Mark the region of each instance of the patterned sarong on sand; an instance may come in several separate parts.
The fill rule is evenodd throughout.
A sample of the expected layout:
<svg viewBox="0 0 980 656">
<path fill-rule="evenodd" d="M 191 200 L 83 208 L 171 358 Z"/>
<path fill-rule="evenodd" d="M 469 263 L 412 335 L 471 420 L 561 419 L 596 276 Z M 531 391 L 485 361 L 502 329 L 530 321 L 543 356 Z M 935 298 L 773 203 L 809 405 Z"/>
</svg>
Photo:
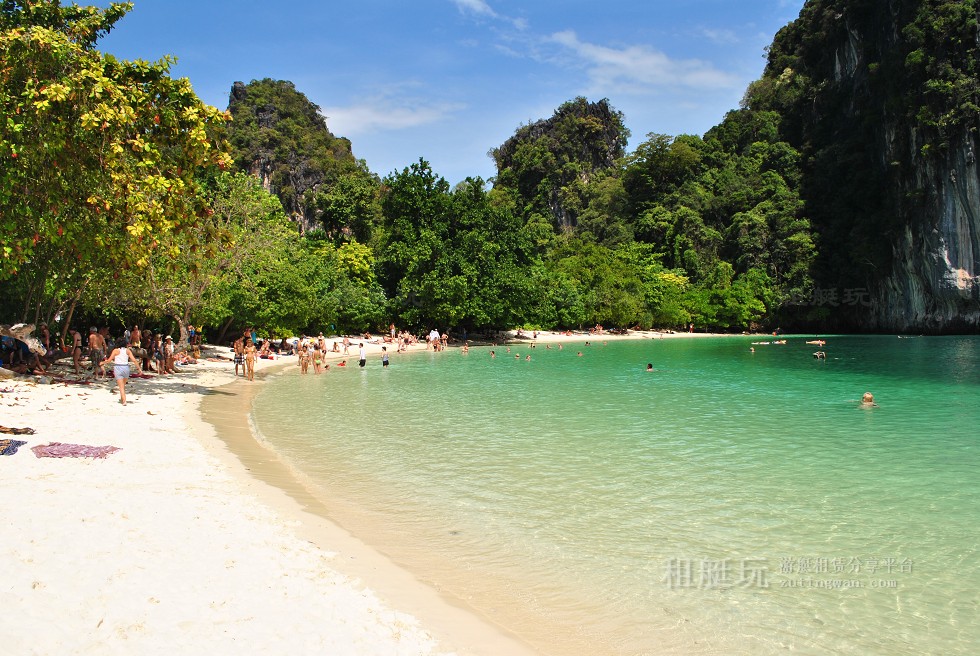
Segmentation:
<svg viewBox="0 0 980 656">
<path fill-rule="evenodd" d="M 35 446 L 31 449 L 38 458 L 47 457 L 57 458 L 70 457 L 80 457 L 103 458 L 112 453 L 122 449 L 114 446 L 95 446 L 72 444 L 58 443 L 57 442 L 44 445 Z"/>
<path fill-rule="evenodd" d="M 19 448 L 27 443 L 26 441 L 22 441 L 9 439 L 0 439 L 0 456 L 7 456 L 15 454 Z"/>
</svg>

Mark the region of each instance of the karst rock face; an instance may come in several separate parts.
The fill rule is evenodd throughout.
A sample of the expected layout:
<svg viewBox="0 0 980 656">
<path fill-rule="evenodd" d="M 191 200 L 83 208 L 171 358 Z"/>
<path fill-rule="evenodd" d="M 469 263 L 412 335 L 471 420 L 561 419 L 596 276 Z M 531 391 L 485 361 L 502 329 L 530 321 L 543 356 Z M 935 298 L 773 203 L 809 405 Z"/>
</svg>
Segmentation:
<svg viewBox="0 0 980 656">
<path fill-rule="evenodd" d="M 915 169 L 911 185 L 896 188 L 893 193 L 901 195 L 920 190 L 925 191 L 923 204 L 916 212 L 909 212 L 903 229 L 892 239 L 892 270 L 876 284 L 868 328 L 873 329 L 936 332 L 974 331 L 980 328 L 980 171 L 975 161 L 977 147 L 975 130 L 963 126 L 952 139 L 948 153 L 937 161 L 921 162 Z M 915 129 L 909 129 L 908 141 L 916 143 Z"/>
<path fill-rule="evenodd" d="M 980 331 L 980 167 L 977 162 L 980 121 L 980 14 L 977 0 L 943 3 L 920 0 L 808 0 L 798 19 L 776 34 L 765 75 L 771 94 L 761 101 L 783 114 L 787 140 L 799 148 L 807 160 L 802 193 L 819 240 L 823 267 L 817 272 L 818 285 L 833 291 L 861 288 L 862 303 L 835 309 L 839 327 L 863 330 L 943 333 Z"/>
<path fill-rule="evenodd" d="M 332 134 L 319 108 L 287 81 L 264 79 L 248 83 L 234 82 L 230 93 L 228 109 L 233 118 L 229 130 L 229 139 L 236 165 L 260 179 L 264 188 L 278 196 L 286 212 L 298 225 L 303 232 L 319 227 L 320 223 L 310 197 L 334 181 L 338 170 L 355 165 L 349 140 Z"/>
</svg>

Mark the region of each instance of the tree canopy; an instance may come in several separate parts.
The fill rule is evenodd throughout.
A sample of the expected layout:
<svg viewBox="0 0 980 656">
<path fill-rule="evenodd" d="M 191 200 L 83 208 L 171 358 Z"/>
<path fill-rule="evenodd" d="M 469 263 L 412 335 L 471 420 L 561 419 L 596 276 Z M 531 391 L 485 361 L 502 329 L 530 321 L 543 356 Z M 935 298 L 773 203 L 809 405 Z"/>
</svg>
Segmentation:
<svg viewBox="0 0 980 656">
<path fill-rule="evenodd" d="M 976 1 L 912 3 L 891 10 L 873 1 L 813 0 L 773 39 L 763 77 L 749 86 L 741 105 L 703 136 L 650 133 L 629 153 L 623 115 L 606 99 L 575 98 L 559 106 L 552 116 L 517 127 L 512 137 L 489 153 L 498 168 L 492 181 L 469 177 L 453 189 L 423 158 L 381 179 L 353 155 L 349 140 L 332 134 L 318 108 L 290 82 L 267 79 L 233 84 L 228 114 L 197 99 L 188 81 L 169 77 L 170 57 L 156 63 L 121 61 L 94 46 L 132 7 L 124 2 L 103 8 L 63 5 L 56 0 L 0 0 L 0 245 L 0 309 L 37 320 L 64 314 L 103 317 L 135 313 L 151 321 L 206 322 L 225 329 L 238 322 L 277 332 L 377 330 L 392 321 L 411 328 L 571 328 L 587 325 L 679 327 L 691 322 L 708 329 L 732 330 L 820 322 L 822 309 L 803 303 L 824 284 L 860 286 L 888 269 L 894 255 L 892 237 L 904 230 L 922 199 L 919 162 L 936 162 L 972 129 L 978 110 Z M 911 157 L 883 161 L 881 117 L 915 128 L 894 137 L 895 148 Z M 889 42 L 867 40 L 846 51 L 826 47 L 895 23 Z M 867 192 L 895 187 L 907 195 Z"/>
</svg>

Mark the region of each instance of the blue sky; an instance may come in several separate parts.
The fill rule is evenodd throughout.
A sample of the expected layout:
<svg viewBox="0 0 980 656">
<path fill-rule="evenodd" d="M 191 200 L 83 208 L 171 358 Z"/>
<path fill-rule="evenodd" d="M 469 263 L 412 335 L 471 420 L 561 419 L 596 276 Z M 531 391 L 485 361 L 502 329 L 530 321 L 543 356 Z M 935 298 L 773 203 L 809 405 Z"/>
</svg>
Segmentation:
<svg viewBox="0 0 980 656">
<path fill-rule="evenodd" d="M 266 78 L 289 80 L 321 109 L 333 134 L 351 139 L 354 153 L 382 177 L 423 157 L 452 184 L 470 176 L 493 177 L 496 169 L 486 152 L 507 140 L 520 125 L 550 116 L 561 103 L 575 97 L 606 98 L 625 115 L 632 150 L 649 133 L 702 134 L 738 104 L 748 83 L 759 77 L 764 66 L 764 50 L 777 30 L 798 16 L 804 0 L 576 0 L 521 2 L 506 0 L 265 0 L 135 0 L 135 8 L 98 47 L 123 58 L 156 60 L 169 53 L 179 58 L 172 75 L 189 78 L 199 96 L 207 103 L 226 109 L 232 82 Z"/>
</svg>

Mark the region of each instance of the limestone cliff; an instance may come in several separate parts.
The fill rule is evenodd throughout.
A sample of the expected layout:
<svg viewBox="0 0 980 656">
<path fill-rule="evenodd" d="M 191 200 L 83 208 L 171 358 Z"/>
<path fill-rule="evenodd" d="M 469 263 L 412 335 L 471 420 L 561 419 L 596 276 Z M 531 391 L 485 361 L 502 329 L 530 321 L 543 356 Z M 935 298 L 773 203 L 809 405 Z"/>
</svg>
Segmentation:
<svg viewBox="0 0 980 656">
<path fill-rule="evenodd" d="M 229 110 L 233 118 L 230 128 L 230 139 L 236 164 L 241 168 L 260 178 L 265 188 L 279 197 L 286 212 L 306 231 L 321 226 L 314 200 L 315 194 L 336 181 L 344 172 L 357 168 L 357 163 L 351 152 L 350 142 L 331 133 L 318 107 L 296 89 L 291 82 L 266 79 L 245 84 L 235 81 L 230 94 Z"/>
<path fill-rule="evenodd" d="M 980 123 L 980 37 L 977 1 L 937 2 L 926 0 L 811 0 L 805 4 L 799 19 L 779 32 L 771 48 L 766 75 L 750 90 L 746 101 L 755 108 L 780 110 L 787 140 L 799 148 L 805 157 L 803 192 L 822 256 L 816 275 L 825 300 L 860 288 L 862 303 L 835 306 L 825 317 L 828 327 L 881 331 L 952 332 L 980 330 L 980 173 L 976 161 Z"/>
</svg>

